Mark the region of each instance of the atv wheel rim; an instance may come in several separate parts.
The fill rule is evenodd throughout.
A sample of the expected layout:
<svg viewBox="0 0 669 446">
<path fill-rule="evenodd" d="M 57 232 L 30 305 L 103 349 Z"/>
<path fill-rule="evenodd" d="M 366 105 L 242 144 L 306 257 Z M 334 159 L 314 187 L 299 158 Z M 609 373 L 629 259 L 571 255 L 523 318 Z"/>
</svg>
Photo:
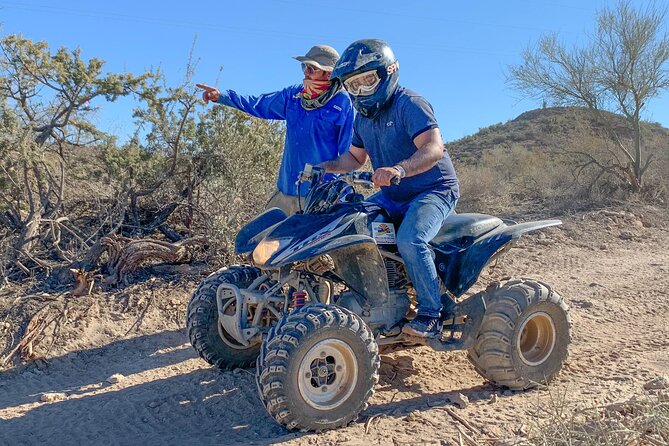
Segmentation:
<svg viewBox="0 0 669 446">
<path fill-rule="evenodd" d="M 357 382 L 358 370 L 357 360 L 351 348 L 343 341 L 332 339 L 326 339 L 313 346 L 306 354 L 300 363 L 298 381 L 299 392 L 304 401 L 310 406 L 319 410 L 331 410 L 343 404 L 351 395 Z"/>
<path fill-rule="evenodd" d="M 529 366 L 536 366 L 541 364 L 549 358 L 555 346 L 556 340 L 556 329 L 552 319 L 546 312 L 538 312 L 531 315 L 523 324 L 520 330 L 519 339 L 517 346 L 518 352 L 522 361 Z"/>
</svg>

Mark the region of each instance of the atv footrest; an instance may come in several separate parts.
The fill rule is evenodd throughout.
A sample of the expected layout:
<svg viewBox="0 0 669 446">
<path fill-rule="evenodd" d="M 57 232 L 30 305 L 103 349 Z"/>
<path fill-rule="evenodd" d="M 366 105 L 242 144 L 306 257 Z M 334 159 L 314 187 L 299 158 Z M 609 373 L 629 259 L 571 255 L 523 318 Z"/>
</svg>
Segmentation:
<svg viewBox="0 0 669 446">
<path fill-rule="evenodd" d="M 393 345 L 400 344 L 406 347 L 423 346 L 428 346 L 436 351 L 449 351 L 465 349 L 471 346 L 461 338 L 451 338 L 447 339 L 437 338 L 423 338 L 409 335 L 405 333 L 400 333 L 399 335 L 395 336 L 381 338 L 377 340 L 378 345 Z"/>
</svg>

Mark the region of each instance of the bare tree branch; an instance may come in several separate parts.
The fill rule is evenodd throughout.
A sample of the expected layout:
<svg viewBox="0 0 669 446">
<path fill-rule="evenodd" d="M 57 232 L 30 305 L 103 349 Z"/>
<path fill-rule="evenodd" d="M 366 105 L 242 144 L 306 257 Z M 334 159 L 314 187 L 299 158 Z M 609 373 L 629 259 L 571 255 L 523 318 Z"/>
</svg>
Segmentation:
<svg viewBox="0 0 669 446">
<path fill-rule="evenodd" d="M 646 153 L 641 136 L 643 124 L 641 120 L 642 112 L 647 102 L 669 88 L 669 36 L 661 31 L 667 11 L 652 4 L 644 8 L 634 9 L 629 0 L 619 0 L 615 8 L 602 10 L 597 17 L 597 30 L 594 38 L 586 47 L 569 50 L 559 43 L 555 35 L 542 36 L 534 48 L 528 48 L 523 54 L 523 63 L 510 67 L 509 83 L 519 91 L 529 97 L 553 100 L 556 104 L 584 106 L 596 112 L 608 130 L 610 136 L 616 143 L 619 154 L 609 150 L 610 159 L 598 161 L 598 166 L 605 166 L 609 160 L 621 175 L 621 178 L 637 192 L 643 189 L 643 176 L 653 159 L 652 154 Z M 620 113 L 624 116 L 632 136 L 630 148 L 623 140 L 619 132 L 614 129 L 610 119 L 603 114 L 603 110 Z"/>
</svg>

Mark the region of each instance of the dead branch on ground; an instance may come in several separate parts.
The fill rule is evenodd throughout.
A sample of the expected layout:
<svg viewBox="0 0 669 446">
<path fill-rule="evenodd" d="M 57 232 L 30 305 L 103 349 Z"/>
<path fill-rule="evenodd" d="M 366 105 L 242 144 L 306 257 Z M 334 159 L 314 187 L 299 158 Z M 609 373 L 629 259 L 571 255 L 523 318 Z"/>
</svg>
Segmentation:
<svg viewBox="0 0 669 446">
<path fill-rule="evenodd" d="M 199 236 L 174 243 L 151 239 L 142 239 L 136 240 L 123 237 L 105 237 L 101 241 L 109 256 L 107 264 L 107 275 L 105 282 L 111 284 L 126 282 L 127 274 L 138 269 L 142 265 L 155 261 L 183 263 L 191 259 L 191 248 L 202 244 L 205 240 Z"/>
</svg>

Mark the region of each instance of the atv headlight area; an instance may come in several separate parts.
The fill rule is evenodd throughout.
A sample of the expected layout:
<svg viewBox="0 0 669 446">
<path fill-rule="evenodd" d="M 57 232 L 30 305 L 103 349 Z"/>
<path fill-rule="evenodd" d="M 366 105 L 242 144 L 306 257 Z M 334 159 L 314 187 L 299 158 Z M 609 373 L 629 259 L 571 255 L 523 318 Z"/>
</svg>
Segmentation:
<svg viewBox="0 0 669 446">
<path fill-rule="evenodd" d="M 288 245 L 291 239 L 287 238 L 278 239 L 262 240 L 256 247 L 253 251 L 252 256 L 254 263 L 259 266 L 263 266 L 276 252 Z"/>
</svg>

